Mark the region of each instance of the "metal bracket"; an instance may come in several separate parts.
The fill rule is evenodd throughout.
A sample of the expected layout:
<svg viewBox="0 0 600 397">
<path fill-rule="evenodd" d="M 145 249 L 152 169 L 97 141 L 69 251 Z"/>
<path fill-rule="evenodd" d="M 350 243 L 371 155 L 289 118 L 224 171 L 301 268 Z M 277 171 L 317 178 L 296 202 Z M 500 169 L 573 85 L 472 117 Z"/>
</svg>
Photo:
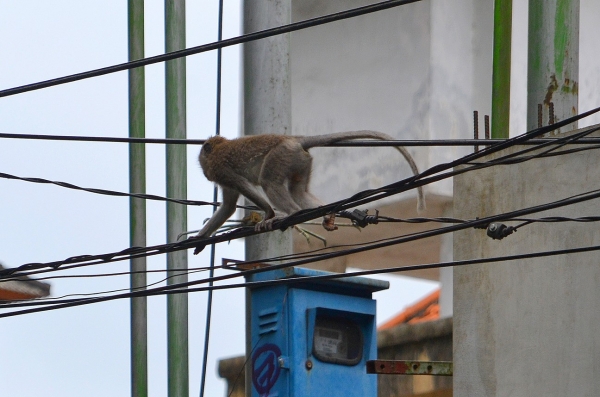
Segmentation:
<svg viewBox="0 0 600 397">
<path fill-rule="evenodd" d="M 395 360 L 370 360 L 366 362 L 368 374 L 380 374 L 403 375 L 426 375 L 449 376 L 453 376 L 453 363 L 449 361 L 417 361 Z"/>
</svg>

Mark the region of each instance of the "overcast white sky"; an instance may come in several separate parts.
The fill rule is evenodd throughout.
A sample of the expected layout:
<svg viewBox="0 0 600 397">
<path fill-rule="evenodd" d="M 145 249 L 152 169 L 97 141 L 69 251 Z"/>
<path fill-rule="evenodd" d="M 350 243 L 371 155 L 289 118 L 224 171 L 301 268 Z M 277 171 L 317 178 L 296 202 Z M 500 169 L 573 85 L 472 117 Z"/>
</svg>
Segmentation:
<svg viewBox="0 0 600 397">
<path fill-rule="evenodd" d="M 0 389 L 5 396 L 126 396 L 130 394 L 129 344 L 129 304 L 126 300 L 0 319 Z M 0 0 L 0 90 L 127 61 L 127 1 L 117 0 L 60 1 Z M 55 186 L 0 179 L 0 262 L 11 268 L 25 263 L 61 260 L 76 255 L 118 251 L 129 246 L 128 200 L 69 190 Z M 0 99 L 0 132 L 127 137 L 127 72 L 120 73 Z M 128 190 L 128 150 L 126 144 L 57 142 L 2 139 L 0 143 L 0 172 L 26 177 L 37 177 L 123 192 Z M 244 294 L 242 289 L 215 292 L 206 396 L 225 396 L 225 383 L 215 374 L 218 359 L 240 355 L 244 353 Z M 215 133 L 216 52 L 193 56 L 187 59 L 188 138 L 205 138 Z M 151 396 L 166 396 L 166 348 L 165 297 L 149 298 L 149 384 Z M 238 134 L 239 90 L 239 47 L 224 50 L 222 134 L 232 137 Z M 380 323 L 434 289 L 437 284 L 406 278 L 381 276 L 393 283 L 390 291 L 376 294 L 381 303 L 378 313 Z M 217 1 L 187 0 L 187 47 L 217 40 Z M 200 379 L 206 304 L 204 293 L 190 294 L 190 395 L 198 395 Z M 146 67 L 147 97 L 146 136 L 164 138 L 164 64 Z M 51 280 L 53 296 L 128 288 L 128 276 Z M 146 57 L 164 52 L 163 1 L 146 1 Z M 147 192 L 165 195 L 164 146 L 147 144 Z M 211 200 L 213 186 L 205 180 L 195 160 L 199 147 L 188 147 L 188 194 L 192 199 Z M 165 203 L 148 201 L 148 245 L 165 243 Z M 224 38 L 237 36 L 240 27 L 239 0 L 226 0 L 225 7 Z M 70 271 L 63 274 L 93 274 L 128 270 L 127 261 Z M 243 242 L 218 246 L 218 264 L 221 257 L 243 259 Z M 210 208 L 189 208 L 189 229 L 198 228 L 210 212 Z M 209 249 L 198 256 L 189 256 L 189 267 L 207 266 Z M 165 269 L 164 255 L 148 258 L 149 269 Z M 161 274 L 150 274 L 149 283 L 161 280 Z"/>
</svg>

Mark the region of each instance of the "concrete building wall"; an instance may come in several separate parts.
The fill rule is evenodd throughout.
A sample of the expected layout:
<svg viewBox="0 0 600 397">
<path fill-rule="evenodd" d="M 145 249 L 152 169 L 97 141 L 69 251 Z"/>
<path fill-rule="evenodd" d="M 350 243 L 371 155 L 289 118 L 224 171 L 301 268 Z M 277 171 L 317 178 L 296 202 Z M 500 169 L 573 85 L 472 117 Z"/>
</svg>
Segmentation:
<svg viewBox="0 0 600 397">
<path fill-rule="evenodd" d="M 532 396 L 542 395 L 565 396 L 600 396 L 600 311 L 600 268 L 597 252 L 508 262 L 458 267 L 454 270 L 454 391 L 456 396 Z M 585 152 L 529 161 L 522 164 L 492 167 L 454 177 L 454 216 L 464 219 L 482 217 L 554 201 L 598 188 L 600 152 L 594 150 Z M 594 223 L 536 223 L 525 226 L 503 240 L 491 240 L 484 231 L 473 229 L 455 233 L 454 248 L 455 259 L 482 258 L 596 245 L 600 244 L 600 231 Z M 598 200 L 549 211 L 531 216 L 556 216 L 577 217 L 597 215 L 600 208 Z M 520 148 L 513 148 L 501 154 L 511 153 Z"/>
<path fill-rule="evenodd" d="M 472 136 L 472 110 L 479 109 L 481 114 L 489 114 L 491 100 L 492 0 L 440 0 L 435 2 L 424 1 L 293 33 L 291 40 L 292 106 L 292 130 L 294 135 L 310 135 L 362 129 L 380 130 L 400 139 L 433 139 L 468 138 Z M 326 201 L 341 199 L 357 191 L 389 183 L 410 175 L 409 167 L 389 148 L 328 148 L 314 150 L 315 171 L 312 183 L 316 192 Z M 298 21 L 376 2 L 361 0 L 310 1 L 298 0 L 292 2 L 292 21 Z M 424 169 L 466 153 L 468 148 L 409 148 L 420 168 Z M 452 184 L 448 181 L 427 188 L 433 193 L 451 196 Z M 341 173 L 349 177 L 340 178 Z"/>
<path fill-rule="evenodd" d="M 295 136 L 364 129 L 379 130 L 400 139 L 440 139 L 472 137 L 472 112 L 477 109 L 482 116 L 491 112 L 491 72 L 493 0 L 429 0 L 293 33 L 291 37 L 292 132 Z M 311 151 L 315 157 L 312 187 L 316 194 L 326 202 L 342 199 L 359 191 L 388 184 L 410 175 L 410 170 L 401 157 L 390 148 L 318 148 Z M 346 266 L 361 267 L 380 267 L 451 260 L 451 250 L 446 249 L 442 238 L 411 244 L 407 249 L 381 254 L 381 258 L 400 258 L 395 261 L 377 261 L 361 258 L 351 262 L 341 259 L 329 269 L 340 271 Z M 298 21 L 377 2 L 364 0 L 293 0 L 292 5 L 292 21 Z M 410 147 L 409 149 L 421 170 L 466 154 L 471 149 L 452 147 Z M 428 211 L 424 216 L 451 216 L 452 181 L 448 180 L 426 187 Z M 406 217 L 415 216 L 414 204 L 402 205 L 398 202 L 414 200 L 414 191 L 365 206 Z M 451 285 L 452 269 L 413 276 L 439 279 L 441 272 L 445 284 Z M 451 315 L 451 288 L 443 288 L 444 315 Z M 372 228 L 362 232 L 360 238 L 375 240 Z M 338 230 L 344 242 L 354 241 L 355 236 Z M 305 242 L 296 240 L 296 249 L 307 249 Z M 397 235 L 410 232 L 398 226 Z M 336 239 L 327 233 L 328 240 Z"/>
</svg>

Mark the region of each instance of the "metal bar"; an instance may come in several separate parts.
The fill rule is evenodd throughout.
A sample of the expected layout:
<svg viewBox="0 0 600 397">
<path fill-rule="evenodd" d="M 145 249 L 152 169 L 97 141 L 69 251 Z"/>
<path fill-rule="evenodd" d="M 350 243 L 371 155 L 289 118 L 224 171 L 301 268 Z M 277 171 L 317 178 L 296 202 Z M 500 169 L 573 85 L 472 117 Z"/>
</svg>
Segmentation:
<svg viewBox="0 0 600 397">
<path fill-rule="evenodd" d="M 189 397 L 188 320 L 188 301 L 187 294 L 178 294 L 167 298 L 168 380 L 168 397 Z M 166 138 L 186 139 L 186 62 L 184 57 L 166 62 L 165 66 L 166 102 Z M 166 174 L 167 196 L 182 199 L 187 198 L 186 146 L 170 145 L 166 147 Z M 166 53 L 185 49 L 185 0 L 165 0 L 165 36 Z M 187 231 L 187 207 L 176 203 L 167 203 L 167 242 L 175 242 L 180 233 Z M 187 282 L 187 275 L 176 270 L 187 269 L 187 252 L 167 253 L 168 285 Z"/>
<path fill-rule="evenodd" d="M 367 374 L 374 374 L 407 375 L 426 375 L 449 376 L 453 376 L 453 363 L 444 361 L 416 361 L 394 360 L 369 360 L 367 363 Z"/>
<path fill-rule="evenodd" d="M 130 300 L 131 344 L 131 397 L 148 397 L 147 334 L 147 297 L 137 297 Z M 129 69 L 129 138 L 145 138 L 145 68 Z M 144 58 L 144 0 L 128 0 L 128 56 L 130 61 Z M 145 194 L 146 190 L 145 167 L 145 146 L 141 143 L 129 143 L 129 192 Z M 139 198 L 130 197 L 130 247 L 146 247 L 146 200 Z M 147 284 L 146 279 L 146 257 L 131 259 L 130 264 L 130 287 L 132 292 L 144 289 Z"/>
<path fill-rule="evenodd" d="M 511 63 L 512 10 L 512 0 L 495 0 L 494 13 L 494 36 L 493 59 L 492 86 L 492 125 L 491 132 L 493 138 L 509 138 L 510 93 Z"/>
<path fill-rule="evenodd" d="M 209 289 L 207 296 L 207 308 L 205 332 L 203 360 L 202 364 L 201 381 L 199 396 L 203 397 L 205 393 L 205 386 L 209 344 L 211 322 L 212 310 L 212 303 L 213 291 Z M 222 48 L 217 49 L 217 80 L 216 95 L 215 134 L 220 136 L 221 114 L 221 92 L 222 62 Z M 216 244 L 211 245 L 209 279 L 209 287 L 213 287 L 213 283 L 216 249 Z M 218 41 L 222 41 L 223 21 L 223 0 L 219 0 L 218 27 Z M 215 185 L 213 193 L 213 200 L 215 203 L 218 199 L 218 189 Z M 216 207 L 213 207 L 213 215 L 216 211 Z"/>
<path fill-rule="evenodd" d="M 478 111 L 474 111 L 474 139 L 476 142 L 479 138 L 479 132 L 478 115 Z M 479 150 L 479 145 L 476 144 L 474 147 L 474 152 L 478 152 Z"/>
<path fill-rule="evenodd" d="M 536 128 L 538 123 L 537 104 L 543 103 L 544 119 L 549 119 L 550 104 L 554 103 L 554 123 L 566 119 L 577 113 L 578 109 L 579 61 L 579 0 L 529 0 L 528 71 L 527 128 Z M 575 130 L 577 123 L 575 122 L 555 132 Z"/>
</svg>

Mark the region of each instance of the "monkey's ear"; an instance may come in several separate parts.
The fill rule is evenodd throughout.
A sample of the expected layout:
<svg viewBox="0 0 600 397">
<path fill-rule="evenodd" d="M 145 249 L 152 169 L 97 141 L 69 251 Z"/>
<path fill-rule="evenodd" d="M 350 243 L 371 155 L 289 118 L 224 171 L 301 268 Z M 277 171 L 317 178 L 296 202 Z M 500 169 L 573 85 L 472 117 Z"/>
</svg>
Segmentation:
<svg viewBox="0 0 600 397">
<path fill-rule="evenodd" d="M 205 142 L 202 147 L 202 152 L 203 150 L 206 154 L 210 154 L 212 150 L 212 144 L 211 146 L 210 142 Z"/>
</svg>

